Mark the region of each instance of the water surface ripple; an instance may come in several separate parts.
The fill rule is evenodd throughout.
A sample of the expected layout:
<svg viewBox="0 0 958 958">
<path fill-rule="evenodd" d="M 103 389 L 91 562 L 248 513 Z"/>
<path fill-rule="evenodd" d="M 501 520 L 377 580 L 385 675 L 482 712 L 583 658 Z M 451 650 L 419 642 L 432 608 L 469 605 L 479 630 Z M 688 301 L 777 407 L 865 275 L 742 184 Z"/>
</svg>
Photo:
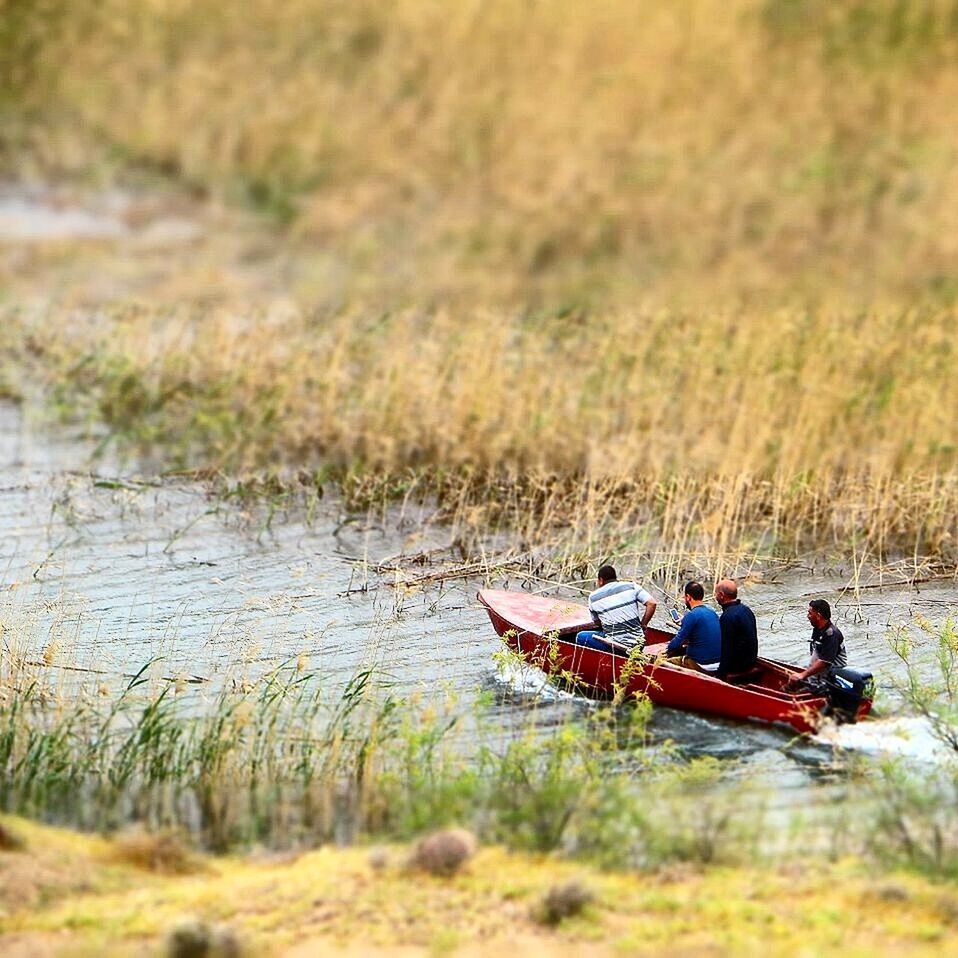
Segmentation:
<svg viewBox="0 0 958 958">
<path fill-rule="evenodd" d="M 499 671 L 493 654 L 501 647 L 474 595 L 483 585 L 529 587 L 521 578 L 490 582 L 474 577 L 412 590 L 394 587 L 366 567 L 383 559 L 449 546 L 452 533 L 423 505 L 366 517 L 347 516 L 335 496 L 325 496 L 313 514 L 267 517 L 267 510 L 217 500 L 201 483 L 139 476 L 103 461 L 91 468 L 91 444 L 34 426 L 18 406 L 0 404 L 0 609 L 8 643 L 14 635 L 32 656 L 47 656 L 74 677 L 88 670 L 118 682 L 155 658 L 165 675 L 201 678 L 208 688 L 225 679 L 250 677 L 303 655 L 335 692 L 359 670 L 375 666 L 397 695 L 457 695 L 468 701 L 480 690 L 492 690 L 505 725 L 527 712 L 531 700 L 539 703 L 542 721 L 557 722 L 584 704 L 544 686 L 540 678 Z M 916 619 L 938 624 L 956 607 L 953 580 L 842 593 L 851 575 L 840 560 L 825 568 L 749 584 L 743 594 L 758 616 L 763 654 L 799 662 L 807 656 L 806 604 L 811 594 L 829 598 L 846 636 L 851 664 L 875 672 L 885 693 L 902 670 L 887 639 L 890 632 L 907 626 L 930 651 L 932 639 L 915 626 Z M 787 732 L 659 709 L 652 726 L 658 740 L 673 739 L 688 754 L 747 757 L 757 771 L 788 787 L 781 761 L 791 767 L 827 763 L 833 744 L 872 751 L 901 732 L 901 722 L 823 736 L 828 745 L 796 744 Z M 914 752 L 934 750 L 913 728 Z M 894 750 L 908 752 L 908 733 Z M 894 696 L 884 698 L 894 712 Z"/>
</svg>

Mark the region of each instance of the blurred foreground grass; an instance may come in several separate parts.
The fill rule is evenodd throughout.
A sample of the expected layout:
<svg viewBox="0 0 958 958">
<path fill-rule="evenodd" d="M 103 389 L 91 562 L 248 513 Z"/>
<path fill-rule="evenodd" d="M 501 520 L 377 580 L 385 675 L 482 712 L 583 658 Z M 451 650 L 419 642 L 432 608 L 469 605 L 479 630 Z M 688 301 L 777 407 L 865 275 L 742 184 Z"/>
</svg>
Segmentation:
<svg viewBox="0 0 958 958">
<path fill-rule="evenodd" d="M 825 954 L 944 954 L 956 946 L 955 916 L 958 905 L 954 889 L 911 875 L 868 876 L 852 862 L 799 862 L 776 869 L 681 869 L 670 872 L 609 875 L 549 858 L 509 853 L 497 847 L 483 848 L 462 873 L 447 879 L 405 872 L 406 849 L 391 845 L 372 855 L 361 849 L 322 849 L 284 859 L 242 858 L 192 859 L 194 873 L 182 875 L 150 870 L 126 859 L 121 842 L 80 836 L 6 817 L 0 824 L 23 842 L 20 850 L 0 852 L 0 945 L 7 956 L 46 954 L 95 955 L 143 954 L 143 948 L 155 948 L 185 916 L 230 927 L 233 937 L 254 954 L 498 954 L 519 950 L 545 955 L 594 955 L 702 953 Z M 585 885 L 596 897 L 581 915 L 546 928 L 533 917 L 542 898 L 556 884 L 573 879 Z"/>
</svg>

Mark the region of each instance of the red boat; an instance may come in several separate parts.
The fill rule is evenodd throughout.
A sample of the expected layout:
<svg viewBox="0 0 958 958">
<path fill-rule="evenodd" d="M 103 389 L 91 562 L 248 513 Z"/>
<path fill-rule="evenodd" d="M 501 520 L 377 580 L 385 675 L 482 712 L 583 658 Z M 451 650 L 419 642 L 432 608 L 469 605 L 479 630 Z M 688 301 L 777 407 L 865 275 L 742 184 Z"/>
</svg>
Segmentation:
<svg viewBox="0 0 958 958">
<path fill-rule="evenodd" d="M 647 626 L 644 654 L 631 660 L 626 653 L 605 652 L 574 644 L 577 631 L 594 628 L 588 607 L 574 602 L 511 591 L 486 589 L 478 592 L 478 600 L 486 609 L 497 633 L 526 660 L 550 674 L 571 682 L 575 688 L 597 697 L 646 695 L 654 704 L 739 719 L 787 725 L 800 732 L 815 732 L 827 712 L 833 711 L 849 722 L 865 716 L 871 709 L 870 676 L 863 676 L 861 692 L 837 702 L 834 697 L 805 690 L 787 692 L 784 687 L 797 668 L 769 659 L 759 658 L 756 667 L 747 674 L 727 680 L 665 662 L 664 651 L 673 634 Z"/>
</svg>

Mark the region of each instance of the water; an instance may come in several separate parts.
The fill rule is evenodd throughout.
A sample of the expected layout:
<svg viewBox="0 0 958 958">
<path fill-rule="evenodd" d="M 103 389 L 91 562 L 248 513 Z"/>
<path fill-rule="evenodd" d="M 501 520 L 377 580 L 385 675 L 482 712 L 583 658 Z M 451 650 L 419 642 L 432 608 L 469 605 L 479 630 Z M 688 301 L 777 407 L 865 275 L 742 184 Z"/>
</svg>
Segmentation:
<svg viewBox="0 0 958 958">
<path fill-rule="evenodd" d="M 149 661 L 162 676 L 195 678 L 197 691 L 258 674 L 303 656 L 335 695 L 358 670 L 374 667 L 398 696 L 456 696 L 466 705 L 480 693 L 493 695 L 495 716 L 505 729 L 524 723 L 534 705 L 538 722 L 553 726 L 594 706 L 549 685 L 536 670 L 501 667 L 494 658 L 501 645 L 474 596 L 479 587 L 530 587 L 524 577 L 474 577 L 404 589 L 371 569 L 383 560 L 434 550 L 451 562 L 453 533 L 424 505 L 364 517 L 348 516 L 336 496 L 324 496 L 308 519 L 301 508 L 271 517 L 267 507 L 224 502 L 198 482 L 155 477 L 152 470 L 91 456 L 96 444 L 32 422 L 19 407 L 0 404 L 0 613 L 5 639 L 61 669 L 65 686 L 90 678 L 119 684 Z M 811 596 L 827 597 L 846 636 L 852 666 L 875 672 L 888 717 L 860 726 L 825 729 L 816 739 L 797 739 L 787 731 L 657 708 L 651 726 L 655 742 L 674 742 L 680 754 L 740 759 L 734 773 L 764 780 L 784 795 L 799 795 L 830 768 L 836 749 L 908 755 L 920 761 L 936 761 L 943 751 L 919 721 L 897 717 L 893 685 L 904 674 L 887 638 L 892 631 L 908 626 L 926 656 L 935 641 L 915 623 L 939 624 L 958 607 L 954 580 L 895 585 L 921 573 L 904 562 L 896 574 L 856 573 L 851 556 L 825 561 L 818 556 L 804 567 L 749 583 L 742 593 L 757 615 L 763 655 L 802 663 L 808 658 L 806 604 Z M 216 262 L 218 286 L 287 289 L 288 275 L 271 260 L 246 255 L 261 246 L 253 230 L 225 228 L 214 210 L 185 207 L 178 201 L 113 192 L 87 201 L 84 207 L 48 187 L 0 189 L 0 241 L 14 254 L 29 242 L 88 240 L 110 245 L 111 256 L 93 270 L 78 267 L 61 280 L 94 301 L 124 294 L 149 295 L 196 262 Z M 554 592 L 581 599 L 581 593 L 556 586 Z"/>
<path fill-rule="evenodd" d="M 422 508 L 380 519 L 345 517 L 336 499 L 323 499 L 313 519 L 277 517 L 266 527 L 266 512 L 223 503 L 199 483 L 119 476 L 102 462 L 93 473 L 87 466 L 90 445 L 54 439 L 31 429 L 17 408 L 0 406 L 0 599 L 7 621 L 31 626 L 19 629 L 38 656 L 55 643 L 66 664 L 118 676 L 134 672 L 148 660 L 162 656 L 164 671 L 211 680 L 242 669 L 255 673 L 302 655 L 332 682 L 345 683 L 358 669 L 375 665 L 405 692 L 447 681 L 459 692 L 487 680 L 497 640 L 481 625 L 485 615 L 469 600 L 471 585 L 408 596 L 371 579 L 365 565 L 405 551 L 441 547 L 445 533 Z"/>
<path fill-rule="evenodd" d="M 385 560 L 451 547 L 452 534 L 425 505 L 363 517 L 347 516 L 335 495 L 322 498 L 308 520 L 302 509 L 271 517 L 265 506 L 247 507 L 217 498 L 201 483 L 139 475 L 106 459 L 90 465 L 94 443 L 33 426 L 18 406 L 0 404 L 0 602 L 7 638 L 15 634 L 33 658 L 48 658 L 64 670 L 65 682 L 95 673 L 99 680 L 121 681 L 154 659 L 163 675 L 190 677 L 209 687 L 229 678 L 250 677 L 303 656 L 334 692 L 361 669 L 374 667 L 397 696 L 457 696 L 467 705 L 479 691 L 492 691 L 503 722 L 518 721 L 535 701 L 541 722 L 559 722 L 589 705 L 549 685 L 537 670 L 498 666 L 494 653 L 501 647 L 474 595 L 484 585 L 524 587 L 521 576 L 491 581 L 470 578 L 411 589 L 396 586 L 370 568 Z M 921 618 L 939 622 L 954 606 L 953 582 L 860 591 L 858 601 L 842 593 L 849 571 L 836 567 L 826 572 L 792 573 L 749 585 L 743 593 L 758 617 L 763 655 L 803 662 L 807 655 L 806 604 L 811 594 L 832 600 L 835 620 L 844 629 L 852 665 L 874 672 L 886 691 L 903 672 L 887 638 L 889 631 Z M 658 708 L 651 727 L 657 741 L 674 740 L 682 754 L 753 759 L 775 753 L 791 768 L 813 770 L 830 762 L 834 747 L 932 758 L 941 751 L 925 729 L 893 717 L 863 726 L 826 729 L 816 742 L 796 745 L 790 732 Z"/>
</svg>

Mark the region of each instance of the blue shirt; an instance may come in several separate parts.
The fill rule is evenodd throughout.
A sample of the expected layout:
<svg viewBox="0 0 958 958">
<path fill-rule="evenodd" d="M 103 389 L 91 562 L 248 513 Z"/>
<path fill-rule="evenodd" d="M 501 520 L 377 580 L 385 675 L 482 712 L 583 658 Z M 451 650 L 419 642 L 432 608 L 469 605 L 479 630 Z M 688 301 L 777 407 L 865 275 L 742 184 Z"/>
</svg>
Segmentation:
<svg viewBox="0 0 958 958">
<path fill-rule="evenodd" d="M 667 649 L 669 655 L 685 654 L 700 664 L 710 664 L 719 662 L 721 655 L 721 632 L 719 618 L 716 613 L 704 605 L 693 607 L 684 617 L 679 631 L 669 643 Z"/>
</svg>

